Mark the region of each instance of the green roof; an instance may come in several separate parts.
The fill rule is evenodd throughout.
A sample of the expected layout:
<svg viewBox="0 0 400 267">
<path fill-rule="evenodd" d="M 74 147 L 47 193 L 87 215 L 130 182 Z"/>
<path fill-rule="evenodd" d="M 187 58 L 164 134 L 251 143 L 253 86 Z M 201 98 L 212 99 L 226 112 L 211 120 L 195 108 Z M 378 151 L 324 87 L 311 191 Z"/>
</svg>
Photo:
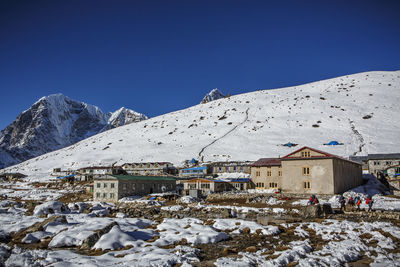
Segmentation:
<svg viewBox="0 0 400 267">
<path fill-rule="evenodd" d="M 176 181 L 176 179 L 171 177 L 163 176 L 139 176 L 121 175 L 110 175 L 118 179 L 123 180 L 142 180 L 159 181 Z"/>
</svg>

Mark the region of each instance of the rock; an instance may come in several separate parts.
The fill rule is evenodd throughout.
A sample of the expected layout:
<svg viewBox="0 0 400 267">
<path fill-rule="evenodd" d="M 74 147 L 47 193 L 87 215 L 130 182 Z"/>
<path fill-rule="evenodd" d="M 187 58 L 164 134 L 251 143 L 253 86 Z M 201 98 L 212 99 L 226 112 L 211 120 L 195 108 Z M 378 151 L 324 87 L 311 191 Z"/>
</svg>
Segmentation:
<svg viewBox="0 0 400 267">
<path fill-rule="evenodd" d="M 255 246 L 251 246 L 249 247 L 248 247 L 244 250 L 247 252 L 253 252 L 253 253 L 257 251 L 257 248 Z"/>
<path fill-rule="evenodd" d="M 325 203 L 322 205 L 322 209 L 323 213 L 325 216 L 333 213 L 331 205 L 329 203 Z"/>
<path fill-rule="evenodd" d="M 107 233 L 116 225 L 119 225 L 115 222 L 112 222 L 103 228 L 95 231 L 94 233 L 89 236 L 83 241 L 81 246 L 79 247 L 82 249 L 89 249 L 94 246 L 96 242 L 100 239 L 100 237 Z"/>
<path fill-rule="evenodd" d="M 303 208 L 300 213 L 301 216 L 307 218 L 313 218 L 320 217 L 323 215 L 323 211 L 321 207 L 322 206 L 318 204 L 316 205 L 310 205 Z"/>
<path fill-rule="evenodd" d="M 224 218 L 229 218 L 231 215 L 231 209 L 222 209 L 220 214 L 222 214 L 220 215 Z"/>
<path fill-rule="evenodd" d="M 35 224 L 16 233 L 13 239 L 13 240 L 15 243 L 19 243 L 23 241 L 22 240 L 27 234 L 39 231 L 43 231 L 44 227 L 45 226 L 50 223 L 53 222 L 57 222 L 61 224 L 65 224 L 68 223 L 66 218 L 65 215 L 60 215 L 56 216 L 53 216 L 47 219 L 42 222 L 35 223 Z"/>
<path fill-rule="evenodd" d="M 250 232 L 250 228 L 248 227 L 246 227 L 242 229 L 242 233 L 245 234 L 249 234 Z"/>
</svg>

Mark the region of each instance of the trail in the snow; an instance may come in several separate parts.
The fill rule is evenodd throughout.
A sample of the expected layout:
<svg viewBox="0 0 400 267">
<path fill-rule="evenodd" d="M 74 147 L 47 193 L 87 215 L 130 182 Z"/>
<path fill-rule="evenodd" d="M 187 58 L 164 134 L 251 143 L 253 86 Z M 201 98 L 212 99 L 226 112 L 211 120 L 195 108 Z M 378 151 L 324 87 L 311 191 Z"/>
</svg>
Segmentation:
<svg viewBox="0 0 400 267">
<path fill-rule="evenodd" d="M 235 126 L 230 130 L 220 137 L 214 140 L 209 144 L 204 147 L 203 147 L 199 153 L 199 157 L 201 161 L 202 163 L 205 155 L 202 155 L 206 148 L 207 148 L 215 143 L 219 140 L 220 140 L 225 137 L 236 129 L 240 126 L 244 124 L 248 119 L 248 113 L 249 109 L 248 107 L 245 113 L 245 118 L 242 122 Z"/>
</svg>

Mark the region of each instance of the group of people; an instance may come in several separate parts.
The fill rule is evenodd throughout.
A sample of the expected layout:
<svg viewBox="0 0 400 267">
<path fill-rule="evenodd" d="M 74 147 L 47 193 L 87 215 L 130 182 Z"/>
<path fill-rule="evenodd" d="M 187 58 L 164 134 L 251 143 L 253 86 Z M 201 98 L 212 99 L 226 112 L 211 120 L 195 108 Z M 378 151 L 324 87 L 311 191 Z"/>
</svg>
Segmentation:
<svg viewBox="0 0 400 267">
<path fill-rule="evenodd" d="M 357 211 L 360 211 L 360 206 L 362 202 L 362 199 L 358 196 L 357 196 L 353 199 L 354 198 L 350 196 L 346 202 L 346 199 L 342 194 L 339 199 L 340 206 L 340 210 L 344 210 L 346 205 L 355 206 L 357 207 Z M 310 205 L 320 204 L 318 199 L 315 195 L 311 195 L 309 199 L 307 204 Z M 368 196 L 365 201 L 365 202 L 368 206 L 368 212 L 372 211 L 372 208 L 374 201 L 373 201 L 371 196 Z"/>
<path fill-rule="evenodd" d="M 357 211 L 360 211 L 360 206 L 362 202 L 362 200 L 361 198 L 357 196 L 353 199 L 354 198 L 350 196 L 348 200 L 347 201 L 347 205 L 354 206 L 358 207 L 357 208 Z M 373 201 L 371 196 L 368 196 L 365 201 L 365 202 L 368 206 L 368 212 L 371 211 L 372 211 L 372 206 L 374 201 Z M 340 210 L 344 210 L 346 205 L 346 200 L 344 196 L 342 195 L 339 199 L 340 206 Z"/>
</svg>

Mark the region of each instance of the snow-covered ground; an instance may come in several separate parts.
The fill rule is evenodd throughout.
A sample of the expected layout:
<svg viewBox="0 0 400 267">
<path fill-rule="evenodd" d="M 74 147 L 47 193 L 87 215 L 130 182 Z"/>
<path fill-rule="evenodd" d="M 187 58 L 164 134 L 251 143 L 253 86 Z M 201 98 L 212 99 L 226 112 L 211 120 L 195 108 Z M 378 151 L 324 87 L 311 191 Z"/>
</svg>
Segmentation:
<svg viewBox="0 0 400 267">
<path fill-rule="evenodd" d="M 317 222 L 283 223 L 279 225 L 262 225 L 253 221 L 231 218 L 208 221 L 196 218 L 185 218 L 179 219 L 165 218 L 160 222 L 144 219 L 121 216 L 109 217 L 105 216 L 110 205 L 102 203 L 71 203 L 67 206 L 57 201 L 49 201 L 35 207 L 33 215 L 25 215 L 26 210 L 17 202 L 10 200 L 1 200 L 0 237 L 22 230 L 36 223 L 56 215 L 65 215 L 66 221 L 61 218 L 46 224 L 36 232 L 27 233 L 21 242 L 29 245 L 50 238 L 48 249 L 23 248 L 17 245 L 13 247 L 0 242 L 0 257 L 6 266 L 73 266 L 77 265 L 94 266 L 173 266 L 177 264 L 189 266 L 200 261 L 200 249 L 195 245 L 216 243 L 229 239 L 230 236 L 253 235 L 263 236 L 273 238 L 262 248 L 251 247 L 256 251 L 247 250 L 238 252 L 237 256 L 221 256 L 213 262 L 218 266 L 284 266 L 291 262 L 296 262 L 301 266 L 341 266 L 347 263 L 356 261 L 365 255 L 377 266 L 384 264 L 392 266 L 399 266 L 400 255 L 397 251 L 400 238 L 400 228 L 389 222 L 357 222 L 329 219 Z M 89 256 L 76 252 L 94 233 L 108 225 L 112 228 L 92 244 L 91 250 L 101 252 L 98 256 Z M 292 241 L 285 241 L 279 236 L 286 231 L 293 231 Z M 175 212 L 184 209 L 179 204 L 164 210 Z M 319 246 L 311 242 L 311 237 L 319 239 Z M 282 208 L 274 208 L 272 212 L 287 212 Z M 92 212 L 82 212 L 90 205 Z M 197 208 L 207 209 L 211 207 L 198 205 Z"/>
<path fill-rule="evenodd" d="M 124 126 L 93 136 L 69 147 L 43 155 L 7 169 L 6 171 L 27 173 L 32 177 L 43 178 L 50 173 L 53 168 L 76 169 L 86 166 L 120 164 L 127 162 L 154 161 L 169 161 L 179 165 L 185 160 L 193 158 L 206 161 L 237 160 L 256 160 L 262 157 L 272 157 L 283 156 L 304 145 L 342 156 L 356 155 L 364 155 L 368 153 L 398 152 L 400 129 L 393 126 L 400 124 L 399 108 L 400 96 L 400 71 L 390 72 L 375 71 L 345 76 L 298 86 L 271 90 L 262 90 L 221 99 Z M 292 149 L 281 145 L 289 141 L 300 145 Z M 334 139 L 344 145 L 332 146 L 323 145 Z"/>
</svg>

